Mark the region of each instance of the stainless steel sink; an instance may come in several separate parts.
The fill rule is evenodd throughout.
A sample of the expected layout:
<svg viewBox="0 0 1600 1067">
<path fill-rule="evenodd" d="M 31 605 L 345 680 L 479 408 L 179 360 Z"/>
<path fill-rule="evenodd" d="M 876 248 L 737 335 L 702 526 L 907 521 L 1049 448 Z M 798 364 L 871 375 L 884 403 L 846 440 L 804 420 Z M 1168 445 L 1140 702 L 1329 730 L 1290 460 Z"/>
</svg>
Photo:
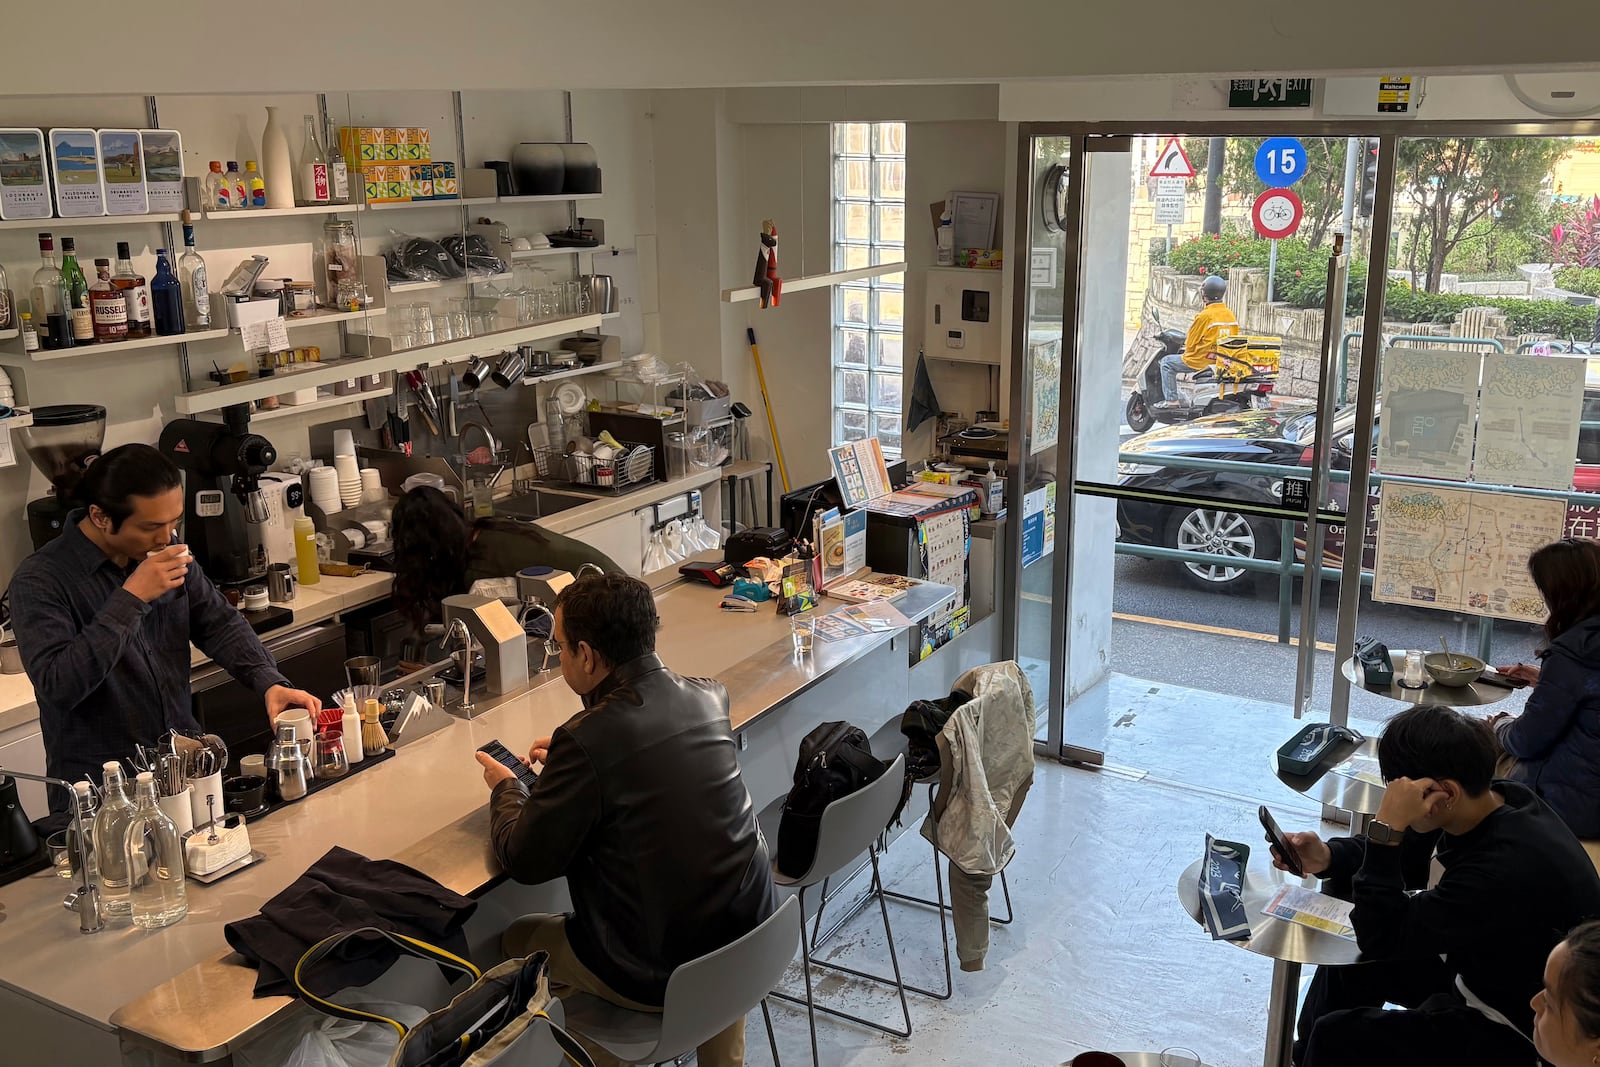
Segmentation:
<svg viewBox="0 0 1600 1067">
<path fill-rule="evenodd" d="M 535 490 L 528 493 L 515 495 L 495 502 L 495 512 L 528 518 L 537 518 L 553 515 L 592 502 L 589 498 L 544 490 Z"/>
</svg>

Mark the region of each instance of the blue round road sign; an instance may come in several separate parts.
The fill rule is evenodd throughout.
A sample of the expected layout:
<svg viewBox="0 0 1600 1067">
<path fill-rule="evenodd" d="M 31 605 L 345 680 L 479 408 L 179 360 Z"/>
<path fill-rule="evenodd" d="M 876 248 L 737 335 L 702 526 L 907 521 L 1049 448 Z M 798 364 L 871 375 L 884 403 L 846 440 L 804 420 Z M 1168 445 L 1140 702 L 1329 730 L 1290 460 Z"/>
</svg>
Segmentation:
<svg viewBox="0 0 1600 1067">
<path fill-rule="evenodd" d="M 1255 172 L 1260 181 L 1270 188 L 1281 188 L 1291 186 L 1303 178 L 1306 170 L 1307 156 L 1305 148 L 1298 139 L 1287 137 L 1273 137 L 1264 141 L 1257 151 L 1254 160 Z"/>
</svg>

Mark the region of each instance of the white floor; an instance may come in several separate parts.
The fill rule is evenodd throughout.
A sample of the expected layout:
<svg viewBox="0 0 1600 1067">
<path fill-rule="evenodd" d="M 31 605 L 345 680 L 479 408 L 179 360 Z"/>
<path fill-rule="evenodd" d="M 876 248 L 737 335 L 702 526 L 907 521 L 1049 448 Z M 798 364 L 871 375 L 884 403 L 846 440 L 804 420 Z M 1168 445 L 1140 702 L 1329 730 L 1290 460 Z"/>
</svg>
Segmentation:
<svg viewBox="0 0 1600 1067">
<path fill-rule="evenodd" d="M 1271 962 L 1209 938 L 1179 907 L 1174 890 L 1179 873 L 1200 854 L 1206 832 L 1249 842 L 1262 837 L 1255 808 L 1266 802 L 1288 830 L 1316 827 L 1317 807 L 1280 784 L 1271 773 L 1268 754 L 1300 727 L 1284 707 L 1181 689 L 1124 676 L 1114 676 L 1076 708 L 1068 737 L 1105 748 L 1108 768 L 1094 772 L 1039 760 L 1034 784 L 1015 831 L 1019 851 L 1008 872 L 1018 916 L 1013 926 L 994 926 L 987 968 L 982 973 L 956 973 L 956 995 L 947 1003 L 911 997 L 912 1038 L 890 1039 L 847 1023 L 818 1017 L 821 1062 L 827 1065 L 930 1064 L 995 1067 L 1061 1064 L 1085 1049 L 1158 1051 L 1174 1044 L 1196 1050 L 1210 1067 L 1254 1067 L 1262 1057 Z M 931 910 L 891 903 L 891 917 L 906 979 L 927 988 L 942 984 L 938 929 Z M 888 973 L 888 955 L 875 907 L 859 916 L 823 950 L 861 969 Z M 885 859 L 885 881 L 932 896 L 930 851 L 914 832 L 898 840 Z M 857 1013 L 898 1022 L 895 996 L 855 980 L 828 974 L 817 983 L 821 995 Z M 810 1063 L 804 1010 L 773 1002 L 780 1054 L 788 1064 Z M 750 1065 L 771 1062 L 758 1012 L 746 1031 Z M 792 992 L 801 990 L 798 968 L 791 970 Z M 1001 908 L 997 884 L 991 906 Z"/>
</svg>

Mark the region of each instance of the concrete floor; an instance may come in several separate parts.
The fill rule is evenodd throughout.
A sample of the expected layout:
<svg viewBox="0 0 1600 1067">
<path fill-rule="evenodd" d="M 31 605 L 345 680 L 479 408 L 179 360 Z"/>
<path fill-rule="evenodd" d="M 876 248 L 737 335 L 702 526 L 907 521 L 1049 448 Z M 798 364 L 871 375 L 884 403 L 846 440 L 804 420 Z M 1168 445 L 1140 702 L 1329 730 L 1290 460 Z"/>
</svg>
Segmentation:
<svg viewBox="0 0 1600 1067">
<path fill-rule="evenodd" d="M 1095 771 L 1038 761 L 1034 786 L 1014 831 L 1019 847 L 1008 873 L 1018 916 L 1014 925 L 994 928 L 986 970 L 955 975 L 955 999 L 943 1003 L 912 996 L 913 1037 L 895 1040 L 820 1016 L 821 1063 L 849 1067 L 885 1064 L 1053 1065 L 1088 1049 L 1157 1051 L 1176 1044 L 1196 1050 L 1211 1067 L 1253 1067 L 1262 1057 L 1271 962 L 1211 939 L 1181 910 L 1174 893 L 1177 876 L 1200 853 L 1206 832 L 1248 842 L 1262 838 L 1255 808 L 1266 802 L 1287 830 L 1316 828 L 1318 808 L 1280 784 L 1271 773 L 1268 755 L 1299 726 L 1283 705 L 1191 690 L 1114 673 L 1069 712 L 1069 739 L 1106 750 L 1107 768 Z M 891 919 L 906 979 L 924 987 L 942 984 L 938 929 L 931 910 L 891 903 Z M 888 973 L 888 955 L 875 908 L 856 917 L 823 951 L 860 969 Z M 898 840 L 883 861 L 886 882 L 930 897 L 933 889 L 929 849 L 913 832 Z M 894 995 L 830 973 L 817 984 L 822 995 L 859 1014 L 894 1022 L 900 1017 Z M 780 1053 L 789 1064 L 810 1062 L 804 1010 L 773 1002 Z M 771 1062 L 758 1011 L 749 1020 L 747 1063 Z M 801 990 L 798 968 L 792 968 L 791 991 Z M 1377 730 L 1377 724 L 1357 721 L 1356 729 Z"/>
</svg>

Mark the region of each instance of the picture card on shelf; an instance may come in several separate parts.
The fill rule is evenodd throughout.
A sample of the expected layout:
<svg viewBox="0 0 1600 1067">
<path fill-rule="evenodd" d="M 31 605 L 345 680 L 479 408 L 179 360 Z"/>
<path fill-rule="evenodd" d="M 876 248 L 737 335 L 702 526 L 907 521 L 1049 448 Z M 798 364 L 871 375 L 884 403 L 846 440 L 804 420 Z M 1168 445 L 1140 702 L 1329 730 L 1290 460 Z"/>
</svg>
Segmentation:
<svg viewBox="0 0 1600 1067">
<path fill-rule="evenodd" d="M 47 171 L 44 135 L 39 128 L 0 128 L 0 219 L 46 219 L 52 217 L 51 195 Z"/>
<path fill-rule="evenodd" d="M 107 215 L 136 215 L 149 213 L 144 174 L 144 165 L 139 131 L 135 129 L 101 129 L 98 134 Z"/>
<path fill-rule="evenodd" d="M 56 213 L 64 218 L 103 216 L 106 212 L 97 134 L 95 130 L 84 128 L 55 128 L 49 132 L 49 146 L 54 182 Z"/>
<path fill-rule="evenodd" d="M 185 207 L 183 161 L 181 135 L 175 130 L 140 129 L 144 178 L 149 212 L 181 212 Z"/>
<path fill-rule="evenodd" d="M 830 461 L 844 507 L 857 508 L 869 501 L 889 494 L 892 489 L 880 443 L 875 436 L 846 444 L 829 450 Z"/>
</svg>

